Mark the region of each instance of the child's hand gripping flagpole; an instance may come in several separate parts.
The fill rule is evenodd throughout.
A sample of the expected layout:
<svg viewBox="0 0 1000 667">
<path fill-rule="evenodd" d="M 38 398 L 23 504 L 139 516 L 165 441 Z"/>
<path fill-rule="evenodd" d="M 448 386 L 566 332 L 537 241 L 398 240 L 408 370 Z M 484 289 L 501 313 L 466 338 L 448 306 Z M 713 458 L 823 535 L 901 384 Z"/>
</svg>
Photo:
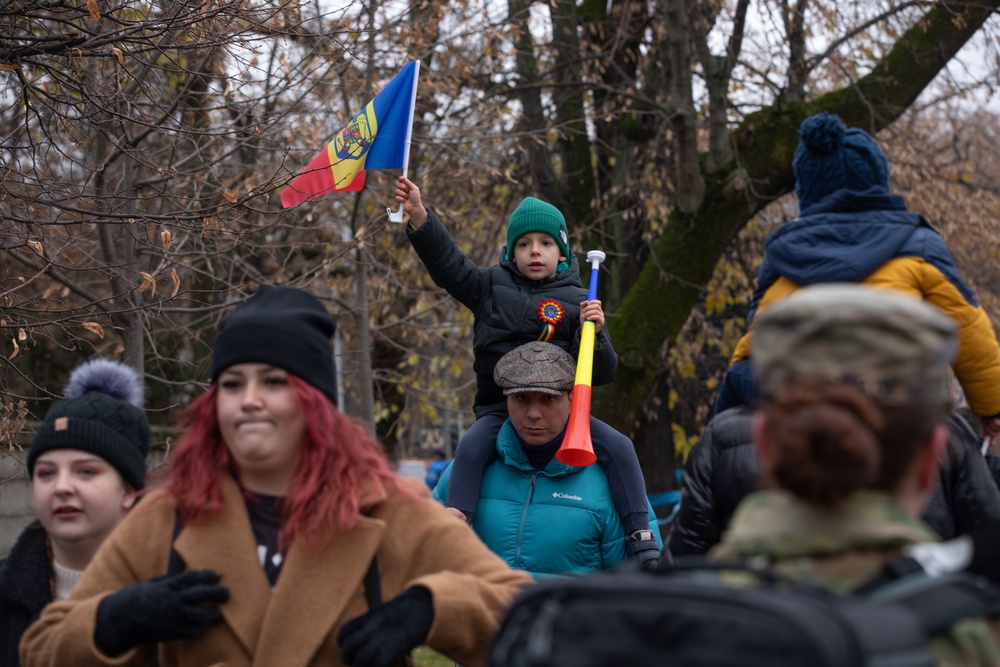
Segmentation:
<svg viewBox="0 0 1000 667">
<path fill-rule="evenodd" d="M 414 73 L 414 84 L 412 88 L 412 95 L 410 103 L 410 120 L 407 125 L 407 129 L 404 148 L 402 175 L 404 178 L 408 177 L 408 167 L 412 130 L 413 118 L 417 88 L 416 84 L 419 74 L 420 62 L 418 59 Z M 390 221 L 396 223 L 402 223 L 404 216 L 403 206 L 400 204 L 396 211 L 392 211 L 391 207 L 386 207 L 386 212 Z"/>
<path fill-rule="evenodd" d="M 591 465 L 597 461 L 591 440 L 590 425 L 592 390 L 592 377 L 596 327 L 594 321 L 585 321 L 582 327 L 571 406 L 567 429 L 561 446 L 555 455 L 557 460 L 567 465 L 583 467 Z M 598 272 L 599 264 L 606 259 L 606 254 L 598 250 L 588 251 L 587 259 L 592 265 L 591 276 L 588 289 L 588 301 L 597 299 Z"/>
</svg>

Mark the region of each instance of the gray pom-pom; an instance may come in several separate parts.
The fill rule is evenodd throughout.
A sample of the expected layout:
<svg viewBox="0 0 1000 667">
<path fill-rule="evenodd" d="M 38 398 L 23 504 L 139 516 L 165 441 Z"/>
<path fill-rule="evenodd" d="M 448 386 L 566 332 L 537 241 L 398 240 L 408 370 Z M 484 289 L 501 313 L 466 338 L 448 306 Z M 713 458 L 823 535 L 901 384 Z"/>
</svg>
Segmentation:
<svg viewBox="0 0 1000 667">
<path fill-rule="evenodd" d="M 77 367 L 71 374 L 63 393 L 67 399 L 76 398 L 92 391 L 104 393 L 142 408 L 144 401 L 144 392 L 142 382 L 136 370 L 120 362 L 98 358 L 87 362 Z"/>
</svg>

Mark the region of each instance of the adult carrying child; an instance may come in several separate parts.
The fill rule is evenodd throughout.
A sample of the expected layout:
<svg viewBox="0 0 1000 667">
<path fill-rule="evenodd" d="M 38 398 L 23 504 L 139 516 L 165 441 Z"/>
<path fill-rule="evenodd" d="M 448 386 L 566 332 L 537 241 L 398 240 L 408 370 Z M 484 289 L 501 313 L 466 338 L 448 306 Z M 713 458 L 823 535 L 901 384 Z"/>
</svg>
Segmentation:
<svg viewBox="0 0 1000 667">
<path fill-rule="evenodd" d="M 564 216 L 553 205 L 527 196 L 511 214 L 500 264 L 481 268 L 462 253 L 435 212 L 424 207 L 418 187 L 403 176 L 397 182 L 395 197 L 409 217 L 407 236 L 435 283 L 472 311 L 474 318 L 474 368 L 478 384 L 473 407 L 477 419 L 456 448 L 448 506 L 460 510 L 470 524 L 474 518 L 483 471 L 495 457 L 495 439 L 507 415 L 506 397 L 492 376 L 499 358 L 524 343 L 539 340 L 557 345 L 577 358 L 582 322 L 593 321 L 596 329 L 592 384 L 596 386 L 612 382 L 618 365 L 600 301 L 589 300 L 580 280 L 579 263 L 569 247 L 568 229 Z M 591 436 L 595 453 L 607 475 L 614 503 L 628 536 L 628 551 L 641 562 L 653 565 L 659 557 L 659 548 L 649 528 L 645 483 L 631 441 L 600 420 L 591 418 Z"/>
</svg>

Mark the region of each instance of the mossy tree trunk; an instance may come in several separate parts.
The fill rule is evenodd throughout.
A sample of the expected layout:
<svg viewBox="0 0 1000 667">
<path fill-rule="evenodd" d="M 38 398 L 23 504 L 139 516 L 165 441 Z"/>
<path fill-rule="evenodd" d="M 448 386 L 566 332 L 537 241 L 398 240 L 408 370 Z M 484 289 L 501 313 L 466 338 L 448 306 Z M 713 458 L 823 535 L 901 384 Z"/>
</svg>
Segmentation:
<svg viewBox="0 0 1000 667">
<path fill-rule="evenodd" d="M 701 296 L 724 250 L 746 223 L 769 203 L 790 192 L 794 184 L 791 161 L 797 141 L 797 128 L 807 116 L 823 111 L 839 114 L 847 124 L 876 132 L 896 120 L 976 32 L 1000 2 L 937 6 L 898 40 L 895 46 L 872 72 L 849 87 L 834 91 L 806 103 L 787 103 L 780 99 L 773 105 L 748 117 L 730 133 L 733 158 L 712 172 L 704 173 L 705 191 L 698 207 L 687 213 L 676 207 L 665 222 L 638 276 L 622 299 L 609 325 L 613 328 L 615 346 L 620 358 L 618 375 L 612 389 L 595 391 L 594 410 L 615 427 L 634 435 L 650 488 L 669 488 L 673 471 L 663 468 L 660 455 L 647 449 L 663 444 L 642 436 L 643 429 L 651 428 L 646 407 L 660 385 L 654 381 L 662 365 L 662 347 L 676 336 Z"/>
</svg>

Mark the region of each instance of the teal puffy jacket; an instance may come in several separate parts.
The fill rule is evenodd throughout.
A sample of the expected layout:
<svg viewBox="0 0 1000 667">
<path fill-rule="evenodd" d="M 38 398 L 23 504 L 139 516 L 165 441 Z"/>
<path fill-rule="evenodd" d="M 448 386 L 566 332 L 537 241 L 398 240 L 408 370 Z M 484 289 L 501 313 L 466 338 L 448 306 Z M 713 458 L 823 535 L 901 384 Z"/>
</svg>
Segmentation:
<svg viewBox="0 0 1000 667">
<path fill-rule="evenodd" d="M 537 578 L 554 574 L 581 574 L 611 568 L 623 562 L 626 557 L 624 530 L 612 501 L 605 471 L 597 464 L 586 467 L 570 467 L 553 458 L 543 471 L 535 471 L 529 463 L 509 418 L 504 423 L 497 438 L 498 459 L 489 465 L 483 475 L 479 499 L 472 527 L 486 545 L 514 568 L 525 570 Z M 447 500 L 451 469 L 450 465 L 434 489 L 433 496 L 444 504 Z M 658 542 L 662 544 L 655 516 L 650 506 L 649 512 L 650 524 Z"/>
</svg>

